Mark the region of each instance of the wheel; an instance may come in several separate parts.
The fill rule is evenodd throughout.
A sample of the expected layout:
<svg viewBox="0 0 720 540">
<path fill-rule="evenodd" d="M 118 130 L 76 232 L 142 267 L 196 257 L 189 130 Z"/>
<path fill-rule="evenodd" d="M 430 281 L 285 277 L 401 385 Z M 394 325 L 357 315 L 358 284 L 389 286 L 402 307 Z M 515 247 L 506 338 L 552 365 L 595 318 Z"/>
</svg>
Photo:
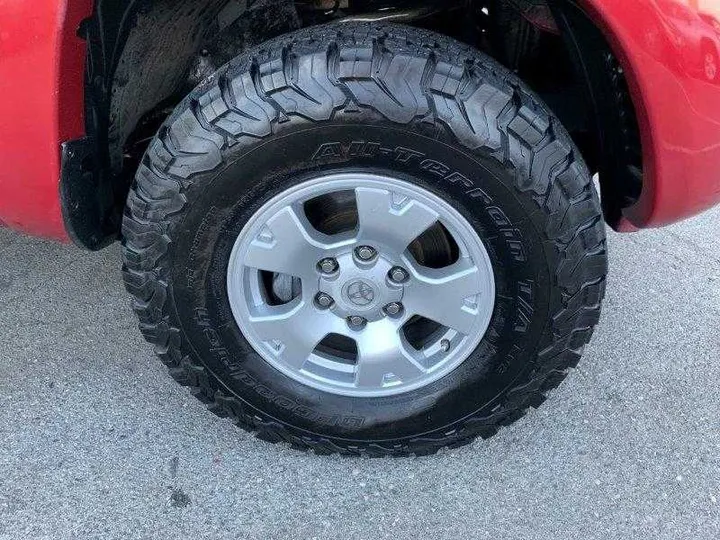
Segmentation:
<svg viewBox="0 0 720 540">
<path fill-rule="evenodd" d="M 237 58 L 194 91 L 172 114 L 148 148 L 129 197 L 124 222 L 124 278 L 143 332 L 174 377 L 218 414 L 226 415 L 261 438 L 319 452 L 376 455 L 425 454 L 491 435 L 539 404 L 577 362 L 598 320 L 607 267 L 604 228 L 598 198 L 584 163 L 561 125 L 514 75 L 474 49 L 427 31 L 392 25 L 345 24 L 307 29 L 272 41 Z"/>
</svg>

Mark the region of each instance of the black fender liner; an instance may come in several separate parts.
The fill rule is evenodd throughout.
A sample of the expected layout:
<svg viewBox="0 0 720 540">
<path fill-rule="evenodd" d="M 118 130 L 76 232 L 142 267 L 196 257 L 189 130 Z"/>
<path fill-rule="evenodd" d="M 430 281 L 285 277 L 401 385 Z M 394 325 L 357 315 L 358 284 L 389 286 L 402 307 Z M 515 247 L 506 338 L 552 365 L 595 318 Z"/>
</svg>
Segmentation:
<svg viewBox="0 0 720 540">
<path fill-rule="evenodd" d="M 642 189 L 642 151 L 636 114 L 623 71 L 602 32 L 575 0 L 548 0 L 557 24 L 583 86 L 588 108 L 591 112 L 590 118 L 594 152 L 602 190 L 602 204 L 606 222 L 612 227 L 617 227 L 622 217 L 622 209 L 632 205 L 638 198 Z"/>
</svg>

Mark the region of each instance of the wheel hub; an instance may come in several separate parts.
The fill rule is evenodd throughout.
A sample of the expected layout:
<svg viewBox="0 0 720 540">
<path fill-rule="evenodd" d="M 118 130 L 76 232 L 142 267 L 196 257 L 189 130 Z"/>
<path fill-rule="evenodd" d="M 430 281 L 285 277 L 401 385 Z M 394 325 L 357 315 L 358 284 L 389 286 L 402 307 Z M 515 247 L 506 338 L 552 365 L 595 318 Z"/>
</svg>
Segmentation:
<svg viewBox="0 0 720 540">
<path fill-rule="evenodd" d="M 380 253 L 374 260 L 368 263 L 359 260 L 350 250 L 337 257 L 338 269 L 334 274 L 320 276 L 317 283 L 317 291 L 328 295 L 335 301 L 330 311 L 336 316 L 343 319 L 354 316 L 360 316 L 370 322 L 377 321 L 386 316 L 382 307 L 394 302 L 400 303 L 403 297 L 404 285 L 396 284 L 386 277 L 395 264 Z"/>
</svg>

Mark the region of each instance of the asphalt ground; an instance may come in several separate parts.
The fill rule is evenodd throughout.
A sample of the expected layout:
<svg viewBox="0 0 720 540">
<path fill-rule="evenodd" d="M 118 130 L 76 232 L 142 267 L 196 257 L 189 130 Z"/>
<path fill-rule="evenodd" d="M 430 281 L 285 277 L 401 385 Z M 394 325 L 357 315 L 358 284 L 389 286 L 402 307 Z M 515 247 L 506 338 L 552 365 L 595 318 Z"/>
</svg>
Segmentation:
<svg viewBox="0 0 720 540">
<path fill-rule="evenodd" d="M 262 442 L 213 415 L 170 378 L 141 338 L 120 279 L 118 245 L 96 255 L 0 229 L 0 539 L 274 538 L 402 539 L 407 538 L 592 539 L 716 539 L 720 537 L 720 210 L 670 228 L 631 235 L 610 234 L 611 271 L 603 318 L 581 364 L 543 406 L 489 440 L 424 458 L 372 459 L 321 457 Z"/>
</svg>

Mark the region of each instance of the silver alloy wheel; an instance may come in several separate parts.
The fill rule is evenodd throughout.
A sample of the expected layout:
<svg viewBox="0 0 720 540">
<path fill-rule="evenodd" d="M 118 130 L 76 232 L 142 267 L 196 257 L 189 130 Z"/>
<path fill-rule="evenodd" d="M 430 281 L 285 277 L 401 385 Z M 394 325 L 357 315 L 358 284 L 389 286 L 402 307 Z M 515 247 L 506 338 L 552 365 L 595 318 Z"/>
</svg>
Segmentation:
<svg viewBox="0 0 720 540">
<path fill-rule="evenodd" d="M 495 283 L 490 257 L 477 233 L 460 213 L 435 194 L 400 179 L 368 173 L 345 173 L 318 177 L 278 194 L 253 215 L 238 236 L 230 256 L 227 278 L 229 301 L 236 322 L 248 342 L 267 362 L 292 379 L 317 389 L 339 395 L 373 397 L 401 394 L 428 385 L 452 371 L 468 358 L 483 338 L 491 319 L 495 300 Z M 358 224 L 354 229 L 330 236 L 315 229 L 305 212 L 305 203 L 322 195 L 353 192 Z M 458 257 L 442 269 L 421 266 L 407 247 L 439 221 L 457 245 Z M 265 273 L 287 277 L 300 284 L 294 297 L 284 303 L 271 300 L 262 278 Z M 421 317 L 436 323 L 419 347 L 408 340 L 406 327 Z M 332 336 L 354 344 L 355 354 L 322 346 Z M 360 259 L 355 248 L 370 246 L 376 251 L 370 261 Z M 329 258 L 338 264 L 332 273 L 323 272 L 319 264 Z M 391 277 L 398 268 L 407 270 L 407 278 L 400 283 Z M 331 307 L 318 305 L 317 296 L 326 295 L 333 299 Z M 396 304 L 402 308 L 391 317 L 386 308 Z"/>
</svg>

